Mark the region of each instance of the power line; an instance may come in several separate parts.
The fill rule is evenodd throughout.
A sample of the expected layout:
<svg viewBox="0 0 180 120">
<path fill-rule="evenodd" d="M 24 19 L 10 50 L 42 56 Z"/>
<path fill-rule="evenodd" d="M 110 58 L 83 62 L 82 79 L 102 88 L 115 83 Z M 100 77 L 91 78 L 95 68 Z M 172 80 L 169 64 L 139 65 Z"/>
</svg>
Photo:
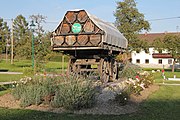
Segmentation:
<svg viewBox="0 0 180 120">
<path fill-rule="evenodd" d="M 56 21 L 46 21 L 43 23 L 52 24 L 58 24 L 60 22 Z M 12 21 L 12 19 L 6 18 L 1 18 L 5 21 Z M 29 20 L 27 20 L 27 22 L 32 22 Z"/>
<path fill-rule="evenodd" d="M 180 16 L 176 16 L 178 17 L 170 17 L 164 18 L 150 19 L 146 21 L 159 21 L 173 19 L 180 19 Z M 60 22 L 56 21 L 45 21 L 45 23 L 50 24 L 58 24 Z M 12 19 L 7 18 L 3 18 L 3 20 L 8 21 L 12 21 Z M 30 20 L 27 20 L 27 22 L 30 22 Z"/>
<path fill-rule="evenodd" d="M 147 20 L 149 21 L 158 21 L 162 20 L 175 19 L 180 19 L 180 16 L 176 17 L 172 17 L 164 18 L 152 19 Z"/>
</svg>

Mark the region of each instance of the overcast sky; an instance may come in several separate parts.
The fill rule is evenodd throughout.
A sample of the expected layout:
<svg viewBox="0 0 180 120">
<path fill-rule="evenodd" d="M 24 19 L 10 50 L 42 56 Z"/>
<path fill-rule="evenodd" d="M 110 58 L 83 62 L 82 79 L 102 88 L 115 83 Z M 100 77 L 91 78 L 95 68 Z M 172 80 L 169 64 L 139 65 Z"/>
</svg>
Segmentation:
<svg viewBox="0 0 180 120">
<path fill-rule="evenodd" d="M 44 26 L 45 29 L 49 31 L 53 31 L 57 25 L 58 23 L 62 18 L 67 10 L 76 9 L 84 9 L 88 11 L 89 13 L 93 14 L 107 22 L 114 22 L 115 18 L 113 14 L 116 8 L 116 2 L 119 1 L 123 1 L 121 0 L 1 0 L 0 15 L 1 18 L 5 19 L 6 22 L 7 20 L 10 26 L 10 21 L 7 19 L 11 19 L 14 18 L 18 15 L 21 14 L 27 18 L 27 20 L 29 20 L 29 16 L 33 14 L 41 14 L 45 16 L 47 16 L 47 22 L 51 22 L 52 23 L 46 23 Z M 173 32 L 180 31 L 180 0 L 136 0 L 138 10 L 145 15 L 145 19 L 150 20 L 165 18 L 173 18 L 171 19 L 157 20 L 153 21 L 149 21 L 151 25 L 151 29 L 150 32 L 165 32 L 163 31 Z"/>
</svg>

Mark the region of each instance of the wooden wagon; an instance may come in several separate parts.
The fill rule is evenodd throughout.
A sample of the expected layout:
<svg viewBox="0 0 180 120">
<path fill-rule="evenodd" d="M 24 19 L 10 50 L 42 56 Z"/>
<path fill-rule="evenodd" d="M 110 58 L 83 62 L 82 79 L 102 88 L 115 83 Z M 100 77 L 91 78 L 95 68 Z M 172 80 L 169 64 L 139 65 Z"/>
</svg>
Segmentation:
<svg viewBox="0 0 180 120">
<path fill-rule="evenodd" d="M 117 79 L 118 75 L 118 64 L 114 58 L 117 55 L 123 53 L 126 48 L 127 48 L 127 44 L 128 44 L 126 39 L 118 30 L 113 24 L 106 22 L 105 22 L 83 10 L 70 10 L 72 11 L 67 11 L 63 19 L 53 33 L 52 36 L 51 40 L 52 50 L 59 51 L 63 51 L 64 54 L 67 54 L 71 56 L 69 62 L 68 66 L 68 70 L 67 70 L 69 74 L 74 73 L 81 74 L 79 73 L 86 72 L 97 71 L 100 75 L 101 80 L 105 82 L 112 80 Z M 96 67 L 91 67 L 93 66 L 98 66 Z"/>
</svg>

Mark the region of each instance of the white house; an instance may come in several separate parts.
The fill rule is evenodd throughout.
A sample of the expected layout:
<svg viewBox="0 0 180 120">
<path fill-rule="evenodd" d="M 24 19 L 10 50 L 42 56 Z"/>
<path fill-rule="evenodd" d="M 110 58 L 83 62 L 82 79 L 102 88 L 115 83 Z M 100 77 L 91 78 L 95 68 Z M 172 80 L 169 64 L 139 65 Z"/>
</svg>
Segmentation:
<svg viewBox="0 0 180 120">
<path fill-rule="evenodd" d="M 149 52 L 147 53 L 144 51 L 142 51 L 138 53 L 135 51 L 134 50 L 131 54 L 131 58 L 133 59 L 131 59 L 132 63 L 139 65 L 142 67 L 153 68 L 171 68 L 174 60 L 170 54 L 169 55 L 167 51 L 162 51 L 162 53 L 160 53 L 157 51 L 156 51 L 153 47 L 149 48 Z M 139 37 L 140 39 L 145 40 L 152 43 L 156 38 L 161 38 L 165 36 L 167 34 L 178 34 L 176 33 L 153 33 L 149 34 L 145 33 L 147 34 L 140 34 Z M 178 63 L 175 67 L 177 68 L 178 67 L 179 69 L 180 65 Z"/>
</svg>

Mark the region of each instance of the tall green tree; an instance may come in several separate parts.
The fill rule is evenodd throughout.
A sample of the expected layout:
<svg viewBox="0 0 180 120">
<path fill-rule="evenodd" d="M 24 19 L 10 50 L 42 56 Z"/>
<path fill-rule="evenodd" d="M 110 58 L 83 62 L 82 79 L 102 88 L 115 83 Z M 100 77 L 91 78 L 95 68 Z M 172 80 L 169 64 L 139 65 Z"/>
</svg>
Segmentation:
<svg viewBox="0 0 180 120">
<path fill-rule="evenodd" d="M 150 28 L 149 22 L 145 20 L 144 15 L 138 11 L 137 7 L 136 6 L 136 2 L 133 0 L 124 0 L 121 2 L 117 2 L 117 6 L 116 11 L 114 15 L 115 15 L 116 19 L 115 23 L 120 32 L 126 37 L 129 43 L 128 44 L 130 45 L 128 45 L 131 50 L 143 49 L 145 48 L 141 48 L 141 45 L 142 41 L 140 41 L 137 37 L 138 34 L 144 30 L 148 31 Z"/>
<path fill-rule="evenodd" d="M 10 38 L 10 30 L 7 24 L 7 22 L 4 22 L 2 18 L 0 18 L 0 53 L 5 53 L 5 52 L 7 48 L 7 44 L 9 44 Z"/>
<path fill-rule="evenodd" d="M 156 50 L 160 53 L 162 53 L 163 50 L 165 50 L 165 45 L 163 41 L 163 39 L 157 38 L 156 38 L 152 44 L 152 45 L 154 48 Z"/>
<path fill-rule="evenodd" d="M 174 72 L 175 67 L 175 63 L 178 62 L 179 58 L 180 60 L 180 35 L 166 35 L 164 38 L 163 43 L 164 41 L 165 48 L 172 56 L 174 59 L 173 65 L 172 68 L 172 72 Z"/>
<path fill-rule="evenodd" d="M 28 26 L 28 22 L 27 22 L 25 17 L 21 15 L 19 15 L 14 19 L 13 23 L 13 27 L 14 41 L 14 47 L 15 45 L 14 54 L 15 52 L 14 56 L 24 57 L 27 58 L 31 58 L 31 37 L 30 32 Z"/>
</svg>

